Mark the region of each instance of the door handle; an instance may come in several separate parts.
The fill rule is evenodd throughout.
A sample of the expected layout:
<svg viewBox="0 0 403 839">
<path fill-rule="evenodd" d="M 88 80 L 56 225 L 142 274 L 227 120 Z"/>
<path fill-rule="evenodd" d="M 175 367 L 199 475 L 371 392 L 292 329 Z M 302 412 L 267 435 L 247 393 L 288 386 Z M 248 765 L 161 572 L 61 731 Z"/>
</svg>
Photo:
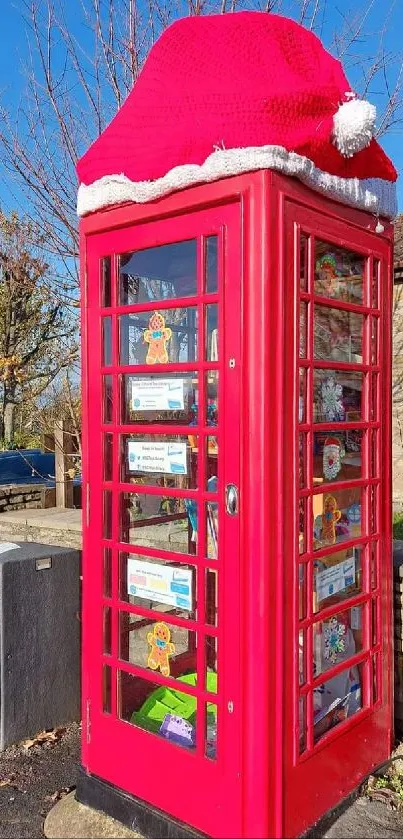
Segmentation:
<svg viewBox="0 0 403 839">
<path fill-rule="evenodd" d="M 234 516 L 238 514 L 238 488 L 233 484 L 227 484 L 225 493 L 226 505 L 226 510 L 229 515 Z"/>
</svg>

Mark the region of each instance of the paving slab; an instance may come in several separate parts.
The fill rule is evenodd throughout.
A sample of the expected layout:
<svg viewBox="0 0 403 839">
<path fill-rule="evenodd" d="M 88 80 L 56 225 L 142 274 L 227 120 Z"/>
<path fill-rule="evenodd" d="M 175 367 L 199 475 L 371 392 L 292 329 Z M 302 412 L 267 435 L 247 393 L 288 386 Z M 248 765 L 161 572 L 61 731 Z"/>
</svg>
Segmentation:
<svg viewBox="0 0 403 839">
<path fill-rule="evenodd" d="M 47 815 L 44 826 L 44 832 L 46 839 L 144 839 L 141 834 L 134 832 L 116 820 L 97 810 L 88 807 L 76 801 L 74 791 L 60 800 Z"/>
</svg>

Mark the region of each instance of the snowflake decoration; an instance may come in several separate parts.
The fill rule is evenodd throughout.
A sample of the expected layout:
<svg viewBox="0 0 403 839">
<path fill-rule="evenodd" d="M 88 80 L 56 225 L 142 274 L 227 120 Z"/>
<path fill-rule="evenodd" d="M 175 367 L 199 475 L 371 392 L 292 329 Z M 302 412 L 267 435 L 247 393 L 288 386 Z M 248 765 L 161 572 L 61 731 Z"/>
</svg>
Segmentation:
<svg viewBox="0 0 403 839">
<path fill-rule="evenodd" d="M 322 400 L 322 409 L 324 417 L 328 422 L 337 421 L 343 421 L 345 413 L 343 404 L 342 402 L 343 390 L 341 385 L 336 383 L 335 378 L 331 377 L 325 380 L 322 384 L 321 392 Z"/>
<path fill-rule="evenodd" d="M 346 628 L 344 624 L 338 622 L 336 618 L 331 618 L 324 630 L 324 658 L 334 664 L 337 659 L 337 655 L 345 651 L 345 641 L 344 639 Z"/>
<path fill-rule="evenodd" d="M 349 523 L 360 523 L 361 519 L 361 508 L 360 504 L 356 503 L 352 503 L 348 508 L 346 512 Z"/>
</svg>

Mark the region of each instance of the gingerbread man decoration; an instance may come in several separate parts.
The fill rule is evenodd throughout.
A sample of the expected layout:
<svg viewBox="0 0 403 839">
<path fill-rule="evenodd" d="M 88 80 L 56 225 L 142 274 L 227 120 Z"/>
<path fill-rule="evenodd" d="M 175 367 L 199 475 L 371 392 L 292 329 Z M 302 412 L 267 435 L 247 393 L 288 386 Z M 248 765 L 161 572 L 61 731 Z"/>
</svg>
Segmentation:
<svg viewBox="0 0 403 839">
<path fill-rule="evenodd" d="M 153 631 L 147 634 L 147 640 L 151 648 L 148 658 L 148 667 L 154 670 L 160 670 L 163 676 L 170 676 L 170 666 L 169 657 L 175 653 L 175 645 L 170 640 L 170 631 L 166 624 L 162 622 L 157 622 L 154 626 Z"/>
<path fill-rule="evenodd" d="M 166 346 L 172 335 L 172 330 L 165 326 L 165 319 L 162 314 L 157 311 L 150 317 L 149 324 L 149 328 L 144 331 L 144 341 L 149 344 L 146 360 L 147 364 L 168 363 L 168 354 Z"/>
<path fill-rule="evenodd" d="M 337 503 L 335 498 L 330 495 L 326 495 L 324 501 L 324 509 L 322 517 L 322 540 L 329 544 L 334 544 L 336 541 L 336 525 L 341 517 L 341 512 L 337 508 Z"/>
</svg>

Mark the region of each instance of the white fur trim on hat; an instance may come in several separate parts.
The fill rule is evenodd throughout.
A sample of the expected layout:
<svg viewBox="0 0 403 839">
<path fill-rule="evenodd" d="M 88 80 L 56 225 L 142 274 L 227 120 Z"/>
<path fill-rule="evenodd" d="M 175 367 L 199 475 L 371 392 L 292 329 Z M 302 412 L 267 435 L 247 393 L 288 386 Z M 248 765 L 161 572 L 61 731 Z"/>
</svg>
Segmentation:
<svg viewBox="0 0 403 839">
<path fill-rule="evenodd" d="M 106 175 L 89 185 L 81 184 L 78 191 L 77 210 L 79 217 L 108 206 L 129 202 L 140 203 L 150 202 L 170 193 L 201 183 L 212 182 L 222 178 L 257 170 L 272 169 L 289 176 L 295 176 L 312 188 L 330 198 L 345 204 L 391 218 L 397 214 L 396 189 L 394 183 L 378 178 L 362 180 L 355 178 L 343 178 L 324 172 L 316 167 L 308 158 L 301 156 L 282 147 L 268 146 L 218 150 L 213 152 L 202 165 L 188 164 L 175 167 L 162 177 L 154 181 L 133 182 L 123 174 L 114 174 Z"/>
<path fill-rule="evenodd" d="M 376 107 L 367 101 L 354 98 L 350 98 L 349 101 L 342 103 L 333 118 L 333 132 L 332 141 L 340 153 L 345 157 L 350 158 L 369 145 L 374 135 L 376 116 Z"/>
</svg>

